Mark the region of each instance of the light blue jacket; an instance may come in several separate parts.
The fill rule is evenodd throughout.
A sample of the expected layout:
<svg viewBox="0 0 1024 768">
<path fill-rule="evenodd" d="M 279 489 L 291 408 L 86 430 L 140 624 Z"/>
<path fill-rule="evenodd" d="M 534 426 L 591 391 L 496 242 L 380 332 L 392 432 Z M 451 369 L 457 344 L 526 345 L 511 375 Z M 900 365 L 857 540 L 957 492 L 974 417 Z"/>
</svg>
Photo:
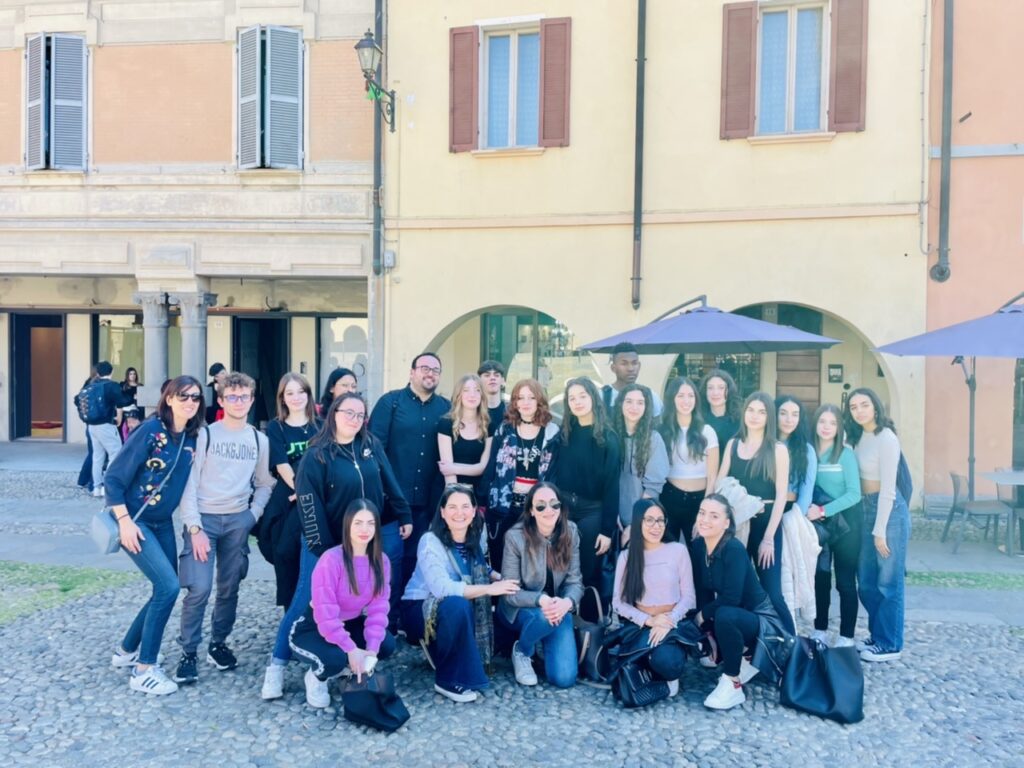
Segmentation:
<svg viewBox="0 0 1024 768">
<path fill-rule="evenodd" d="M 809 442 L 806 446 L 808 464 L 806 473 L 799 482 L 790 482 L 789 491 L 796 494 L 795 505 L 799 507 L 802 513 L 806 516 L 813 498 L 813 491 L 817 473 L 818 458 L 813 447 Z"/>
</svg>

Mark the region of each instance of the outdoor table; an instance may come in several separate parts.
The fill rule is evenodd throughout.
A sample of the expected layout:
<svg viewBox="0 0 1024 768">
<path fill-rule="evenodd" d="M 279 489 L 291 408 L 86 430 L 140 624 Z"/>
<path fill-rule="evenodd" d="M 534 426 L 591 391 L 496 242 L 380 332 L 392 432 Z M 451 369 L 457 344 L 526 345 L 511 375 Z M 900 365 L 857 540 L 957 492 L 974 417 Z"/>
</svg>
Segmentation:
<svg viewBox="0 0 1024 768">
<path fill-rule="evenodd" d="M 1024 486 L 1024 469 L 1008 469 L 1004 470 L 978 473 L 982 476 L 998 484 L 1017 487 L 1017 500 L 1014 506 L 1020 505 L 1021 490 Z M 1013 545 L 1019 532 L 1014 529 L 1008 539 L 1008 549 L 1007 554 L 1013 555 Z M 1007 524 L 1016 527 L 1013 513 L 1008 518 Z"/>
</svg>

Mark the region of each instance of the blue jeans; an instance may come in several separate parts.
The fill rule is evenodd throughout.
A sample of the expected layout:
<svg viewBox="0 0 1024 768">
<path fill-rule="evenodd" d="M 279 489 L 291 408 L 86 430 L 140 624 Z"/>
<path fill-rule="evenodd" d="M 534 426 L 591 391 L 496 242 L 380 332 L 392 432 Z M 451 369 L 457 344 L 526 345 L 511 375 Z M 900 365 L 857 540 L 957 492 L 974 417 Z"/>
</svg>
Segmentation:
<svg viewBox="0 0 1024 768">
<path fill-rule="evenodd" d="M 126 552 L 138 568 L 152 582 L 152 595 L 136 616 L 122 642 L 122 648 L 130 653 L 139 650 L 139 664 L 156 664 L 165 628 L 180 591 L 177 569 L 176 541 L 173 523 L 170 519 L 163 523 L 136 523 L 145 539 L 140 542 L 141 548 L 138 554 Z"/>
<path fill-rule="evenodd" d="M 450 690 L 459 687 L 475 690 L 488 688 L 489 682 L 483 667 L 475 637 L 475 614 L 472 600 L 457 596 L 451 596 L 441 600 L 437 608 L 436 635 L 427 646 L 436 668 L 435 683 Z M 401 605 L 402 621 L 409 642 L 418 643 L 424 636 L 423 600 L 403 600 Z"/>
<path fill-rule="evenodd" d="M 877 516 L 878 493 L 863 496 L 864 519 L 862 533 L 862 544 L 858 569 L 859 595 L 867 613 L 870 638 L 881 651 L 899 652 L 903 648 L 905 567 L 910 531 L 910 517 L 906 501 L 897 493 L 886 528 L 886 541 L 891 555 L 883 559 L 876 550 L 873 531 Z"/>
<path fill-rule="evenodd" d="M 567 615 L 558 625 L 551 625 L 542 613 L 540 608 L 520 608 L 512 627 L 518 633 L 518 650 L 527 656 L 532 656 L 538 643 L 543 646 L 544 656 L 545 676 L 549 683 L 561 688 L 569 688 L 575 684 L 578 668 L 577 648 L 571 615 Z"/>
<path fill-rule="evenodd" d="M 381 526 L 380 533 L 382 550 L 391 563 L 390 582 L 389 631 L 393 634 L 398 630 L 399 606 L 403 592 L 402 569 L 403 565 L 404 543 L 400 535 L 398 522 L 394 521 Z"/>
<path fill-rule="evenodd" d="M 303 541 L 300 546 L 299 573 L 295 592 L 279 626 L 273 651 L 271 662 L 275 664 L 284 665 L 292 658 L 292 651 L 289 644 L 289 636 L 292 626 L 304 613 L 311 601 L 311 580 L 313 571 L 319 557 L 312 553 Z"/>
</svg>

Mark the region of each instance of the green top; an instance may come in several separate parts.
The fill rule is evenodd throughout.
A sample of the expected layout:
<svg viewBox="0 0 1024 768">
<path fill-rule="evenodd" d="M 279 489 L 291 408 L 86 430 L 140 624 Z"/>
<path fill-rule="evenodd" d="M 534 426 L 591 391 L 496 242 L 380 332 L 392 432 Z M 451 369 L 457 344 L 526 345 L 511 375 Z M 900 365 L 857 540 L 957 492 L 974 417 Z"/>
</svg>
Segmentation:
<svg viewBox="0 0 1024 768">
<path fill-rule="evenodd" d="M 827 518 L 860 502 L 862 497 L 858 465 L 854 451 L 848 446 L 844 446 L 838 463 L 832 464 L 826 462 L 826 456 L 831 453 L 831 449 L 819 456 L 815 485 L 834 499 L 823 507 Z"/>
</svg>

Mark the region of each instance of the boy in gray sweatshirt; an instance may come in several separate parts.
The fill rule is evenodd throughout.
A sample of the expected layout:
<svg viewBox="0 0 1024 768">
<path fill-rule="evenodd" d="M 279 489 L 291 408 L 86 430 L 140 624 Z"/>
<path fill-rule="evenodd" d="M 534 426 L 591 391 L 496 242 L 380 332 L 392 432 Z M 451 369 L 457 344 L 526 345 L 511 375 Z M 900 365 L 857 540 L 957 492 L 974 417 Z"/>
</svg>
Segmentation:
<svg viewBox="0 0 1024 768">
<path fill-rule="evenodd" d="M 197 679 L 197 654 L 206 606 L 212 590 L 215 570 L 217 593 L 212 619 L 212 635 L 206 659 L 220 670 L 234 669 L 238 661 L 226 643 L 235 623 L 239 584 L 248 569 L 248 535 L 266 506 L 275 482 L 269 471 L 269 445 L 266 437 L 246 422 L 254 397 L 255 381 L 243 373 L 230 373 L 218 385 L 218 400 L 225 418 L 200 430 L 191 471 L 180 505 L 184 531 L 178 571 L 181 586 L 188 591 L 182 603 L 180 642 L 183 650 L 174 678 L 178 683 L 194 683 Z"/>
</svg>

